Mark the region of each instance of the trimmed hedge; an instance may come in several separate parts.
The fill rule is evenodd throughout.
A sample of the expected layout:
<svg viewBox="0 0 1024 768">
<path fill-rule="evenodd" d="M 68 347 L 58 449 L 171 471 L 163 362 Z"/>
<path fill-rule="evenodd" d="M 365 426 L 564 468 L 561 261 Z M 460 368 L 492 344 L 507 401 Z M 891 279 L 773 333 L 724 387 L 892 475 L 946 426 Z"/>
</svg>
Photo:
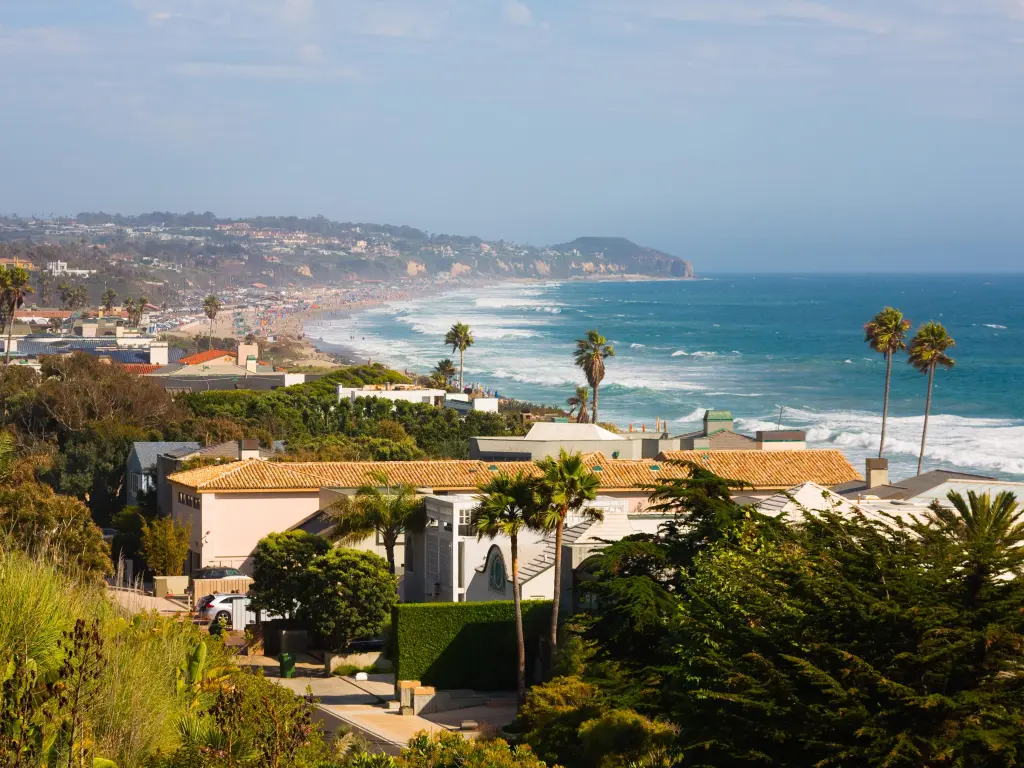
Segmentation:
<svg viewBox="0 0 1024 768">
<path fill-rule="evenodd" d="M 516 647 L 513 602 L 509 601 L 490 602 L 401 604 L 394 607 L 392 617 L 392 655 L 398 680 L 417 680 L 440 689 L 468 688 L 480 691 L 499 691 L 514 690 L 516 686 Z M 551 601 L 523 601 L 522 606 L 527 655 L 527 678 L 536 678 L 545 640 L 550 630 Z"/>
</svg>

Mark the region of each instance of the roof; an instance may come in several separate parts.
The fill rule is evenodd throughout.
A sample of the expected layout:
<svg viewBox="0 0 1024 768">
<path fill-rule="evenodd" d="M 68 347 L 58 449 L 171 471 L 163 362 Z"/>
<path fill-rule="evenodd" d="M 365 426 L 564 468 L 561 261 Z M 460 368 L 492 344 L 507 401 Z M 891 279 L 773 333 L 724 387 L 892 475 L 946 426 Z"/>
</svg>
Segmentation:
<svg viewBox="0 0 1024 768">
<path fill-rule="evenodd" d="M 220 359 L 224 357 L 236 358 L 236 353 L 232 351 L 217 349 L 213 349 L 182 357 L 177 361 L 185 365 L 198 365 Z"/>
<path fill-rule="evenodd" d="M 292 464 L 253 459 L 243 461 L 200 467 L 170 475 L 168 480 L 201 491 L 211 492 L 224 491 L 318 491 L 324 484 L 320 479 L 313 475 L 296 471 Z"/>
<path fill-rule="evenodd" d="M 136 455 L 143 470 L 155 468 L 158 455 L 181 451 L 195 451 L 201 447 L 198 442 L 163 442 L 134 442 L 132 450 Z"/>
<path fill-rule="evenodd" d="M 833 449 L 820 450 L 765 451 L 759 450 L 704 450 L 664 452 L 660 458 L 670 461 L 690 462 L 714 472 L 721 477 L 741 481 L 756 489 L 786 489 L 808 482 L 813 482 L 823 486 L 831 486 L 863 479 L 841 451 Z"/>
<path fill-rule="evenodd" d="M 595 424 L 536 422 L 531 428 L 525 438 L 526 440 L 543 441 L 623 440 L 623 438 Z"/>
<path fill-rule="evenodd" d="M 911 499 L 928 492 L 951 480 L 962 480 L 995 482 L 996 478 L 988 476 L 945 470 L 934 470 L 894 483 L 868 488 L 864 482 L 856 482 L 843 485 L 835 490 L 850 496 L 868 494 L 875 496 L 881 499 Z"/>
<path fill-rule="evenodd" d="M 767 516 L 774 517 L 786 514 L 792 522 L 803 518 L 806 512 L 833 512 L 845 517 L 851 517 L 858 513 L 870 520 L 890 525 L 894 519 L 901 519 L 906 522 L 924 522 L 928 516 L 927 506 L 912 505 L 899 501 L 869 501 L 856 503 L 837 493 L 814 483 L 805 483 L 798 486 L 776 494 L 755 505 L 756 510 Z"/>
<path fill-rule="evenodd" d="M 731 411 L 727 410 L 707 410 L 704 415 L 704 420 L 720 420 L 725 421 L 732 420 L 733 418 Z"/>
<path fill-rule="evenodd" d="M 129 373 L 137 375 L 142 375 L 151 373 L 161 368 L 161 364 L 139 363 L 127 363 L 120 365 L 121 369 Z"/>
<path fill-rule="evenodd" d="M 693 450 L 694 440 L 707 438 L 709 442 L 709 450 L 753 450 L 757 443 L 755 439 L 728 429 L 721 429 L 708 436 L 701 430 L 677 436 L 682 450 Z"/>
</svg>

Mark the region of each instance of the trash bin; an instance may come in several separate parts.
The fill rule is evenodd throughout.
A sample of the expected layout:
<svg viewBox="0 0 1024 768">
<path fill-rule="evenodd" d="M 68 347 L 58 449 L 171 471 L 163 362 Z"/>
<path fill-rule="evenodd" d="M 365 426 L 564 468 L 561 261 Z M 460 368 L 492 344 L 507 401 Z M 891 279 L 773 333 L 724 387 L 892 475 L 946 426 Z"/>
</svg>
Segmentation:
<svg viewBox="0 0 1024 768">
<path fill-rule="evenodd" d="M 284 652 L 279 655 L 280 671 L 281 678 L 293 678 L 295 671 L 295 667 L 296 657 L 294 653 Z"/>
</svg>

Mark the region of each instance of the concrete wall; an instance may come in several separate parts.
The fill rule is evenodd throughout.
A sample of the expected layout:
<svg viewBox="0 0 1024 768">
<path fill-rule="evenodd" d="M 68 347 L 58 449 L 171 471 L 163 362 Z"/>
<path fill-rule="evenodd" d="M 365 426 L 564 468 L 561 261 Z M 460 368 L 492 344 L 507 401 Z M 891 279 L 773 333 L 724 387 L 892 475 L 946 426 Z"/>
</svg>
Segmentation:
<svg viewBox="0 0 1024 768">
<path fill-rule="evenodd" d="M 319 510 L 318 492 L 245 493 L 201 494 L 201 509 L 197 510 L 186 506 L 178 501 L 178 491 L 197 496 L 191 489 L 171 483 L 172 512 L 176 520 L 192 522 L 191 550 L 199 555 L 198 567 L 219 565 L 238 568 L 251 575 L 252 555 L 258 541 L 270 533 L 285 531 Z"/>
</svg>

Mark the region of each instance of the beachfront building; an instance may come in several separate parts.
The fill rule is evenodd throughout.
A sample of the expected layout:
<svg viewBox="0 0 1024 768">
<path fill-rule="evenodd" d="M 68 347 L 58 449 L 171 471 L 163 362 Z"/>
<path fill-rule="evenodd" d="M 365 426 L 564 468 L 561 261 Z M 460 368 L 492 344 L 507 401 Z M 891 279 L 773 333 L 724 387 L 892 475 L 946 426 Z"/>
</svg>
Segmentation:
<svg viewBox="0 0 1024 768">
<path fill-rule="evenodd" d="M 173 517 L 192 526 L 190 566 L 222 565 L 249 569 L 255 544 L 267 534 L 300 527 L 320 533 L 330 523 L 324 510 L 342 494 L 351 496 L 378 471 L 386 472 L 390 482 L 410 484 L 424 497 L 463 497 L 457 515 L 453 508 L 447 511 L 449 519 L 435 518 L 437 525 L 463 523 L 465 506 L 481 487 L 497 475 L 537 474 L 535 462 L 492 462 L 472 460 L 381 462 L 323 462 L 273 463 L 255 458 L 178 472 L 168 477 Z M 815 451 L 685 452 L 682 457 L 746 484 L 742 497 L 760 499 L 803 482 L 834 485 L 863 479 L 838 450 Z M 583 457 L 588 468 L 599 478 L 602 503 L 625 514 L 633 527 L 649 513 L 649 488 L 660 480 L 685 479 L 690 471 L 686 464 L 656 460 L 615 460 L 597 452 Z M 358 546 L 382 553 L 379 542 L 372 537 Z M 398 552 L 417 552 L 416 534 L 410 534 L 411 545 Z M 471 558 L 464 565 L 479 570 L 484 564 Z M 440 516 L 444 502 L 435 500 L 431 502 Z"/>
<path fill-rule="evenodd" d="M 446 394 L 445 390 L 425 388 L 416 385 L 396 384 L 389 383 L 381 385 L 367 385 L 360 387 L 347 387 L 340 384 L 337 388 L 339 402 L 346 400 L 354 403 L 357 398 L 373 397 L 395 402 L 400 401 L 433 405 L 439 407 L 443 407 L 445 402 Z"/>
</svg>

